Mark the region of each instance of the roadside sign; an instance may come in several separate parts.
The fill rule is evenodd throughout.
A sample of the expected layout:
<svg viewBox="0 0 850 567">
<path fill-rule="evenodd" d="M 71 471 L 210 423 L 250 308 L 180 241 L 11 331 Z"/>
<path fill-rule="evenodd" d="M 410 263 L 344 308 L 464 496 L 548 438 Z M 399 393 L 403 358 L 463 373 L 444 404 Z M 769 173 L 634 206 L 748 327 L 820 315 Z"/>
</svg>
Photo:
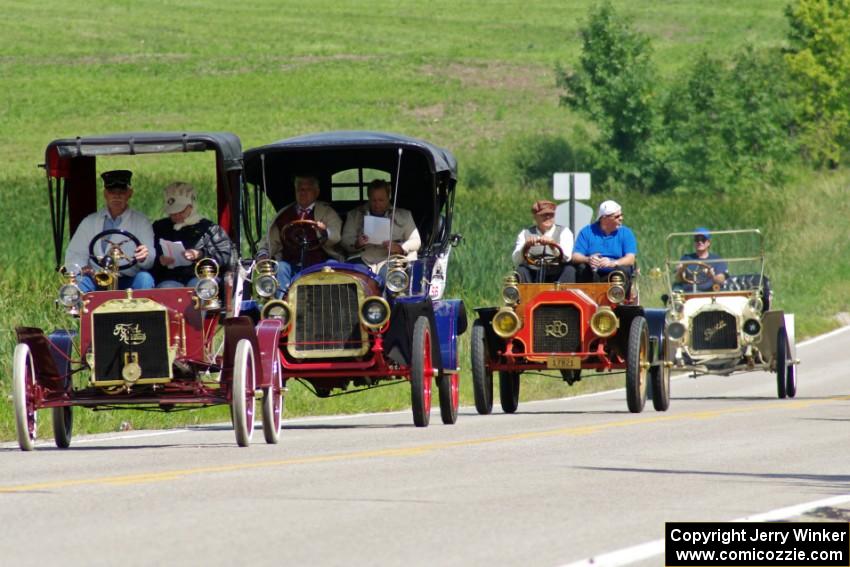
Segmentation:
<svg viewBox="0 0 850 567">
<path fill-rule="evenodd" d="M 589 199 L 591 194 L 590 187 L 590 173 L 555 173 L 553 181 L 554 193 L 555 200 L 565 200 L 570 199 L 570 193 L 571 179 L 575 192 L 574 198 L 582 200 Z"/>
<path fill-rule="evenodd" d="M 575 237 L 582 228 L 592 222 L 594 212 L 591 206 L 578 202 L 575 203 L 575 221 L 572 225 L 570 222 L 570 202 L 560 204 L 556 207 L 555 220 L 556 224 L 567 227 L 570 227 Z"/>
</svg>

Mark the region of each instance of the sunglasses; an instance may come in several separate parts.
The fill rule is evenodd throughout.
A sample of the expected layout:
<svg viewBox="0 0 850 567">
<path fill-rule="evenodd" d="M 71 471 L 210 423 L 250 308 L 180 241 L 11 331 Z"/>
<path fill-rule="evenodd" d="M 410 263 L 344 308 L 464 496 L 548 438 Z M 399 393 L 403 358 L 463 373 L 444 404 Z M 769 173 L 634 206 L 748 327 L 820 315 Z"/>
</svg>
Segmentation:
<svg viewBox="0 0 850 567">
<path fill-rule="evenodd" d="M 606 215 L 609 218 L 616 220 L 618 220 L 623 218 L 623 214 L 621 213 L 614 213 L 616 214 Z"/>
</svg>

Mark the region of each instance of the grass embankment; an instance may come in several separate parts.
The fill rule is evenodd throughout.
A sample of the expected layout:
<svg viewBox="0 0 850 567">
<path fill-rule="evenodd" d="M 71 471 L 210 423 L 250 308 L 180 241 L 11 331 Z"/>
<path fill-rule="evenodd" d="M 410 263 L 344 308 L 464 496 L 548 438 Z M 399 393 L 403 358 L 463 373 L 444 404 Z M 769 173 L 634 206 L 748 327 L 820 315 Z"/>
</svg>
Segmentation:
<svg viewBox="0 0 850 567">
<path fill-rule="evenodd" d="M 396 131 L 427 139 L 455 151 L 461 167 L 455 229 L 466 237 L 450 265 L 450 295 L 463 297 L 469 309 L 495 302 L 516 231 L 529 222 L 528 203 L 550 193 L 545 189 L 519 189 L 516 163 L 529 140 L 546 137 L 563 142 L 569 151 L 559 158 L 564 170 L 588 170 L 580 157 L 591 129 L 559 105 L 552 67 L 576 61 L 580 46 L 577 30 L 594 1 L 520 3 L 383 1 L 357 7 L 337 0 L 310 2 L 231 2 L 118 4 L 107 0 L 79 5 L 49 0 L 33 7 L 23 2 L 4 7 L 9 20 L 17 23 L 0 36 L 0 72 L 5 90 L 0 100 L 0 207 L 5 212 L 0 241 L 0 308 L 2 312 L 0 397 L 8 399 L 15 325 L 56 328 L 73 323 L 51 305 L 57 289 L 43 171 L 36 169 L 51 138 L 134 130 L 230 130 L 240 135 L 246 148 L 305 132 L 353 128 Z M 640 242 L 643 269 L 659 264 L 665 232 L 703 224 L 718 228 L 761 227 L 767 235 L 770 269 L 780 306 L 797 313 L 799 333 L 809 335 L 833 327 L 832 313 L 847 310 L 849 228 L 834 219 L 848 218 L 844 173 L 801 178 L 784 190 L 766 187 L 730 197 L 595 195 L 592 205 L 609 196 L 621 201 Z M 624 0 L 613 3 L 655 41 L 655 57 L 665 75 L 673 74 L 704 50 L 716 56 L 732 53 L 747 41 L 758 47 L 776 47 L 785 35 L 784 0 L 709 5 L 696 1 L 639 5 Z M 204 156 L 155 157 L 103 161 L 110 168 L 130 166 L 136 173 L 134 205 L 159 218 L 159 190 L 171 180 L 182 179 L 210 188 L 211 161 Z M 287 400 L 287 415 L 381 410 L 408 406 L 410 389 L 403 385 L 358 395 L 318 401 L 294 385 Z M 77 411 L 76 431 L 113 430 L 125 421 L 137 428 L 226 418 L 226 408 L 175 415 Z M 523 400 L 603 385 L 600 380 L 587 380 L 572 390 L 556 379 L 523 380 Z M 471 403 L 468 335 L 461 339 L 462 403 Z M 11 403 L 0 403 L 0 440 L 14 437 Z M 644 302 L 657 303 L 660 290 L 643 285 Z M 49 436 L 49 419 L 42 419 L 42 433 Z"/>
</svg>

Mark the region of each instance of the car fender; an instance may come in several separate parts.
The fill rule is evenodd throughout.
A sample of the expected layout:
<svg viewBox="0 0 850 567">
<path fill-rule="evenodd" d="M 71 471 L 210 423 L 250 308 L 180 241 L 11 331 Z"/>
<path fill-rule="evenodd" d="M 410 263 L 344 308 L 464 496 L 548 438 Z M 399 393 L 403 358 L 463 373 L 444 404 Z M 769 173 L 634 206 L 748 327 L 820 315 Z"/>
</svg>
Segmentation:
<svg viewBox="0 0 850 567">
<path fill-rule="evenodd" d="M 53 390 L 63 390 L 68 377 L 67 373 L 61 374 L 56 362 L 57 354 L 42 329 L 31 327 L 16 327 L 17 342 L 26 344 L 29 348 L 32 355 L 36 383 Z M 66 352 L 61 344 L 64 352 L 70 353 L 70 341 Z"/>
<path fill-rule="evenodd" d="M 766 361 L 770 361 L 775 357 L 776 349 L 776 340 L 779 329 L 786 325 L 786 332 L 789 331 L 786 324 L 786 317 L 783 311 L 779 310 L 772 310 L 764 313 L 762 320 L 762 332 L 758 342 L 757 346 L 763 357 Z M 789 336 L 789 343 L 794 344 L 791 340 L 792 328 Z M 795 347 L 791 347 L 794 354 L 796 351 Z M 792 326 L 793 328 L 793 315 L 792 317 Z"/>
<path fill-rule="evenodd" d="M 383 336 L 384 350 L 387 356 L 400 365 L 410 366 L 412 358 L 411 348 L 415 323 L 419 316 L 426 316 L 430 322 L 432 339 L 431 344 L 431 351 L 432 363 L 442 369 L 442 362 L 440 334 L 434 313 L 434 305 L 428 297 L 424 300 L 420 297 L 397 298 L 392 307 L 389 326 Z"/>
<path fill-rule="evenodd" d="M 650 361 L 655 362 L 659 357 L 663 357 L 664 353 L 660 352 L 660 347 L 663 343 L 664 330 L 666 317 L 666 309 L 660 308 L 645 308 L 644 315 L 647 321 L 651 345 Z"/>
<path fill-rule="evenodd" d="M 457 348 L 457 337 L 465 332 L 467 325 L 467 319 L 465 307 L 461 299 L 450 299 L 448 300 L 438 300 L 433 302 L 434 310 L 434 316 L 437 327 L 437 334 L 439 339 L 442 363 L 442 368 L 451 370 L 459 368 Z"/>
<path fill-rule="evenodd" d="M 251 342 L 255 358 L 255 368 L 256 384 L 262 384 L 267 383 L 263 375 L 263 365 L 260 359 L 260 349 L 252 318 L 245 316 L 226 318 L 223 323 L 225 332 L 225 340 L 221 374 L 221 381 L 226 382 L 232 381 L 233 377 L 235 353 L 238 342 L 243 339 L 247 339 Z"/>
<path fill-rule="evenodd" d="M 272 377 L 275 376 L 275 369 L 278 373 L 282 372 L 277 356 L 280 336 L 283 326 L 283 322 L 278 319 L 266 319 L 261 321 L 256 327 L 257 341 L 259 348 L 255 357 L 259 358 L 257 366 L 262 368 L 262 372 L 257 381 L 257 388 L 266 388 L 271 386 Z"/>
</svg>

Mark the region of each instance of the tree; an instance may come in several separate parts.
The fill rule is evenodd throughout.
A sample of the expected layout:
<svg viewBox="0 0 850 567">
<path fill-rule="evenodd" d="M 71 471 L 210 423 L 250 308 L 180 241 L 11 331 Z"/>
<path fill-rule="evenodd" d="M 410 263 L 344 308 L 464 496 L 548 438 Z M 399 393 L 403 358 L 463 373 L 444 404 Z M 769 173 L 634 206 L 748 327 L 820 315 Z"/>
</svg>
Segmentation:
<svg viewBox="0 0 850 567">
<path fill-rule="evenodd" d="M 800 85 L 800 95 L 797 99 L 802 143 L 810 159 L 816 163 L 835 167 L 839 164 L 843 146 L 850 142 L 850 0 L 794 0 L 785 11 L 791 27 L 789 34 L 790 48 L 786 58 L 792 77 Z"/>
<path fill-rule="evenodd" d="M 559 67 L 557 71 L 557 84 L 566 91 L 561 98 L 562 103 L 587 115 L 595 122 L 599 130 L 599 138 L 595 144 L 598 164 L 602 174 L 616 177 L 628 186 L 643 188 L 657 189 L 658 165 L 653 153 L 652 142 L 655 121 L 654 94 L 657 73 L 652 63 L 650 45 L 647 37 L 631 29 L 630 23 L 616 14 L 610 3 L 606 3 L 591 13 L 587 26 L 581 30 L 583 45 L 578 69 L 571 73 Z"/>
</svg>

